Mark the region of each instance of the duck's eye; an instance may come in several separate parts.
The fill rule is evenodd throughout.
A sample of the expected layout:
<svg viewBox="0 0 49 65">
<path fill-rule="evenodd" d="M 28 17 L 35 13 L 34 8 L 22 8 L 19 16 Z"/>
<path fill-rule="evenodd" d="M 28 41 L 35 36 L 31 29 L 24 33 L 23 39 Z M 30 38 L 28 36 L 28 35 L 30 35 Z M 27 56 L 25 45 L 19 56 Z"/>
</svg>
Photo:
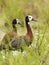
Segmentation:
<svg viewBox="0 0 49 65">
<path fill-rule="evenodd" d="M 32 21 L 32 16 L 29 16 L 29 21 Z"/>
<path fill-rule="evenodd" d="M 29 18 L 31 18 L 30 16 Z"/>
</svg>

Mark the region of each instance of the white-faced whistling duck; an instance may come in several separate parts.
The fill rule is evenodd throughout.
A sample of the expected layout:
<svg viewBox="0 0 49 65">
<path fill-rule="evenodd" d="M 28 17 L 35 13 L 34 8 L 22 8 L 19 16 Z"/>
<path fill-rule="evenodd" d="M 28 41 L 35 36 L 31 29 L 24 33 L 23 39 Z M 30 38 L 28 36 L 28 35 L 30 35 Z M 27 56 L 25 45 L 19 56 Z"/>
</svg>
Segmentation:
<svg viewBox="0 0 49 65">
<path fill-rule="evenodd" d="M 13 19 L 12 24 L 13 30 L 4 36 L 4 37 L 0 46 L 0 50 L 5 49 L 6 45 L 9 46 L 11 44 L 9 44 L 12 39 L 17 36 L 17 31 L 16 24 L 18 24 L 22 26 L 23 26 L 21 22 L 17 19 Z M 9 25 L 6 23 L 5 22 L 5 26 L 8 28 Z"/>
<path fill-rule="evenodd" d="M 26 35 L 17 37 L 10 42 L 12 43 L 10 43 L 13 48 L 16 49 L 21 49 L 21 51 L 25 50 L 23 49 L 25 45 L 24 46 L 24 42 L 28 47 L 32 42 L 33 34 L 29 24 L 30 21 L 38 21 L 31 16 L 26 16 L 25 19 L 26 27 L 27 31 Z"/>
</svg>

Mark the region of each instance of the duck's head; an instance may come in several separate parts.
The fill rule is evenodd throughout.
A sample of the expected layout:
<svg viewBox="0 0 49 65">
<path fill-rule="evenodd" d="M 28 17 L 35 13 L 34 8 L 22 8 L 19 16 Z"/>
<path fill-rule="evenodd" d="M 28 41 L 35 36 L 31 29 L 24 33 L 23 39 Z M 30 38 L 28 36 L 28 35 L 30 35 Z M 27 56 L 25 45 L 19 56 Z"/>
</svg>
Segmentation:
<svg viewBox="0 0 49 65">
<path fill-rule="evenodd" d="M 12 24 L 13 28 L 15 28 L 15 25 L 18 24 L 22 26 L 23 27 L 22 23 L 17 19 L 13 19 Z"/>
<path fill-rule="evenodd" d="M 25 18 L 25 20 L 27 23 L 31 21 L 35 21 L 36 23 L 37 19 L 36 20 L 33 16 L 27 15 Z"/>
</svg>

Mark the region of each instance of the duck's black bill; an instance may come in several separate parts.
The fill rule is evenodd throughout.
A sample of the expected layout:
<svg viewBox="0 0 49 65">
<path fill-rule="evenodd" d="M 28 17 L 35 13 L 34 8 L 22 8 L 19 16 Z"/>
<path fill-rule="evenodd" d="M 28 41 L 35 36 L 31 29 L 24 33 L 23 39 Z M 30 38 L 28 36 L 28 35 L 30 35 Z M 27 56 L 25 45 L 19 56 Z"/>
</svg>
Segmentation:
<svg viewBox="0 0 49 65">
<path fill-rule="evenodd" d="M 34 19 L 31 20 L 37 22 L 37 19 L 32 18 Z"/>
<path fill-rule="evenodd" d="M 24 27 L 22 23 L 21 22 L 17 23 L 22 27 Z"/>
</svg>

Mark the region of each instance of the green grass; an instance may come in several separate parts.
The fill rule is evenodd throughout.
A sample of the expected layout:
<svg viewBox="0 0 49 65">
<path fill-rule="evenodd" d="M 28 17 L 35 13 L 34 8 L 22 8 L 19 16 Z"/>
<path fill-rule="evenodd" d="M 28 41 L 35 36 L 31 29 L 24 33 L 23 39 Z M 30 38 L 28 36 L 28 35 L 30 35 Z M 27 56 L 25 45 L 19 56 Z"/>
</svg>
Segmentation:
<svg viewBox="0 0 49 65">
<path fill-rule="evenodd" d="M 26 34 L 26 29 L 24 19 L 25 21 L 25 17 L 27 14 L 32 15 L 39 20 L 38 21 L 38 22 L 35 23 L 31 22 L 30 24 L 34 35 L 34 39 L 32 43 L 32 47 L 28 48 L 25 49 L 26 53 L 24 54 L 19 51 L 18 53 L 17 51 L 15 56 L 12 55 L 12 51 L 10 52 L 9 50 L 7 56 L 5 58 L 3 57 L 4 53 L 4 51 L 1 51 L 0 54 L 0 65 L 5 65 L 5 62 L 8 63 L 6 65 L 8 64 L 9 65 L 49 65 L 49 0 L 0 0 L 0 29 L 7 33 L 12 30 L 12 27 L 11 22 L 13 19 L 14 18 L 19 18 L 22 23 L 24 23 L 24 28 L 20 28 L 20 26 L 17 26 L 18 30 L 19 33 L 20 31 L 19 35 L 25 34 L 23 33 L 25 32 Z M 9 25 L 9 30 L 8 32 L 7 28 L 5 28 L 4 24 L 6 21 Z"/>
</svg>

